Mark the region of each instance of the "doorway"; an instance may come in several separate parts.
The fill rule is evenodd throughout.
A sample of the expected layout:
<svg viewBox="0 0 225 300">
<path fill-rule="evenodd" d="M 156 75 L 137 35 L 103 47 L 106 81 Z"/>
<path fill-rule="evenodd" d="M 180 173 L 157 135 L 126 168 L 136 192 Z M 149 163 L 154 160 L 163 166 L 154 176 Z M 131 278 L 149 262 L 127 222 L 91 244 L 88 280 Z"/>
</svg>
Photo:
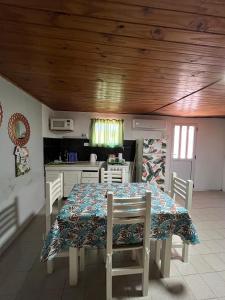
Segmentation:
<svg viewBox="0 0 225 300">
<path fill-rule="evenodd" d="M 175 124 L 173 127 L 173 134 L 172 157 L 172 161 L 171 168 L 172 172 L 176 172 L 179 177 L 185 180 L 190 179 L 194 181 L 194 168 L 196 156 L 195 151 L 197 127 L 195 125 L 187 124 Z"/>
</svg>

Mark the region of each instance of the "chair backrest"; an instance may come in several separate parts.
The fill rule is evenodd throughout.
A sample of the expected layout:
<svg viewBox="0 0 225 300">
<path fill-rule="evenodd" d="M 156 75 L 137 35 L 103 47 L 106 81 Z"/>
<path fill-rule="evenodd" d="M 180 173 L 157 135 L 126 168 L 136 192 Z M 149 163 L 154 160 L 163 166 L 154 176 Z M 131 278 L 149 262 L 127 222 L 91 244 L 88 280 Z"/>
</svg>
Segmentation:
<svg viewBox="0 0 225 300">
<path fill-rule="evenodd" d="M 112 253 L 112 248 L 113 224 L 135 224 L 144 223 L 144 233 L 143 242 L 144 246 L 147 245 L 150 237 L 151 212 L 151 192 L 147 190 L 145 196 L 126 198 L 114 198 L 112 192 L 107 192 L 107 253 Z"/>
<path fill-rule="evenodd" d="M 15 197 L 13 202 L 9 205 L 5 207 L 2 210 L 0 207 L 0 254 L 6 249 L 7 245 L 7 241 L 10 241 L 10 234 L 11 234 L 15 233 L 19 226 L 18 217 L 18 199 L 19 198 Z"/>
<path fill-rule="evenodd" d="M 46 232 L 48 232 L 50 230 L 51 226 L 51 216 L 53 209 L 53 205 L 57 199 L 62 199 L 63 195 L 63 175 L 61 172 L 58 176 L 50 179 L 46 182 Z"/>
<path fill-rule="evenodd" d="M 171 184 L 171 197 L 175 200 L 176 195 L 179 195 L 185 202 L 185 208 L 189 210 L 191 209 L 192 203 L 193 185 L 193 181 L 191 180 L 186 180 L 186 181 L 180 178 L 178 178 L 176 173 L 174 172 L 172 173 Z"/>
<path fill-rule="evenodd" d="M 107 171 L 103 168 L 101 168 L 101 183 L 124 183 L 125 181 L 125 170 L 113 171 Z"/>
</svg>

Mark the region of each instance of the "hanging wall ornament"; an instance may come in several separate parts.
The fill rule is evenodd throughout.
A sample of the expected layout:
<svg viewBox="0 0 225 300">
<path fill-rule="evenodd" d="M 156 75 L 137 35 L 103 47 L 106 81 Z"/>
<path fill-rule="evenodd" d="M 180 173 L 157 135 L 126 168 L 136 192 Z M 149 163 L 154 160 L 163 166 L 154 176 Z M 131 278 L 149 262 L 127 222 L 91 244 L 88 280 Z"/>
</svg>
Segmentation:
<svg viewBox="0 0 225 300">
<path fill-rule="evenodd" d="M 15 152 L 14 152 L 16 159 L 16 177 L 23 175 L 29 172 L 30 171 L 30 167 L 29 152 L 27 148 L 26 147 L 22 147 L 16 146 L 15 148 Z"/>
<path fill-rule="evenodd" d="M 8 128 L 9 135 L 13 143 L 16 145 L 14 153 L 15 157 L 15 161 L 16 175 L 17 177 L 25 174 L 30 171 L 30 166 L 29 153 L 28 148 L 24 146 L 28 143 L 30 136 L 30 126 L 28 121 L 25 116 L 19 113 L 16 113 L 11 116 L 9 121 Z"/>
<path fill-rule="evenodd" d="M 28 121 L 26 117 L 23 115 L 19 113 L 14 113 L 10 118 L 8 125 L 8 132 L 11 139 L 13 143 L 17 146 L 18 146 L 22 147 L 28 143 L 30 136 L 30 126 Z"/>
</svg>

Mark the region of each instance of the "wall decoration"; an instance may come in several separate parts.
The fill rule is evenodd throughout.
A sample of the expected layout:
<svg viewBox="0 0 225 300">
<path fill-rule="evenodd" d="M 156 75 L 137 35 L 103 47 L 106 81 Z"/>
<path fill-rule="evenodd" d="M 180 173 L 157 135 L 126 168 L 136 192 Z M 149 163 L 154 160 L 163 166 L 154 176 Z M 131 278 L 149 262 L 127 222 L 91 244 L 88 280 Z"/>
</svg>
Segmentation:
<svg viewBox="0 0 225 300">
<path fill-rule="evenodd" d="M 142 173 L 142 181 L 145 182 L 157 183 L 158 187 L 162 190 L 164 191 L 165 185 L 165 173 L 166 151 L 167 143 L 166 139 L 145 139 L 144 141 L 143 148 L 143 152 Z"/>
<path fill-rule="evenodd" d="M 24 147 L 22 146 L 26 145 L 29 140 L 30 136 L 30 128 L 29 123 L 25 116 L 19 113 L 14 113 L 10 118 L 8 125 L 8 129 L 9 135 L 13 143 L 17 146 Z"/>
<path fill-rule="evenodd" d="M 0 104 L 0 128 L 2 123 L 3 117 L 3 111 L 1 103 Z"/>
<path fill-rule="evenodd" d="M 11 139 L 14 144 L 16 145 L 14 153 L 15 157 L 15 168 L 16 177 L 23 175 L 29 172 L 31 168 L 30 167 L 29 152 L 27 148 L 28 147 L 23 147 L 28 143 L 30 136 L 30 126 L 28 121 L 25 116 L 19 113 L 14 113 L 10 118 L 8 125 L 8 132 Z"/>
<path fill-rule="evenodd" d="M 29 152 L 27 148 L 26 147 L 22 147 L 16 146 L 15 148 L 15 152 L 14 152 L 16 159 L 16 177 L 23 175 L 29 172 L 30 171 L 30 167 Z"/>
</svg>

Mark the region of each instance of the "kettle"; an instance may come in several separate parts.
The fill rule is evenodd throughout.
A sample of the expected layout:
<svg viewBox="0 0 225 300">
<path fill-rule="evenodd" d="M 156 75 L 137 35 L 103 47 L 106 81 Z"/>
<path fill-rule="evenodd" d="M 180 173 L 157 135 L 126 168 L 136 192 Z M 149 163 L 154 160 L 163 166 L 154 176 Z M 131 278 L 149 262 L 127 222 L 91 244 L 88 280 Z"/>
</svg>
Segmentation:
<svg viewBox="0 0 225 300">
<path fill-rule="evenodd" d="M 93 153 L 91 154 L 90 155 L 90 163 L 96 163 L 97 159 L 97 155 Z"/>
</svg>

